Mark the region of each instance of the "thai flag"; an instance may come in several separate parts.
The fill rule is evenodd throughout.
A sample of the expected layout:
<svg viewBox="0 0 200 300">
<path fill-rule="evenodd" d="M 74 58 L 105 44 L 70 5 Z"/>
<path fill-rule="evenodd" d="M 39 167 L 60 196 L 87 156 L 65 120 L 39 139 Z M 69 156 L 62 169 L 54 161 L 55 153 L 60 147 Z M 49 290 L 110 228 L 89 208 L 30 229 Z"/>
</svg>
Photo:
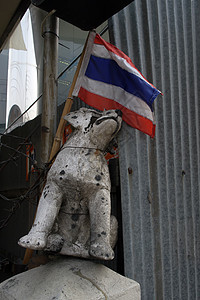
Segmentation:
<svg viewBox="0 0 200 300">
<path fill-rule="evenodd" d="M 78 77 L 73 92 L 73 96 L 77 96 L 87 104 L 99 110 L 120 109 L 123 113 L 123 120 L 131 126 L 153 137 L 155 134 L 155 126 L 152 103 L 161 92 L 148 82 L 136 68 L 129 57 L 117 48 L 104 40 L 97 34 L 93 30 L 89 35 L 85 53 Z"/>
</svg>

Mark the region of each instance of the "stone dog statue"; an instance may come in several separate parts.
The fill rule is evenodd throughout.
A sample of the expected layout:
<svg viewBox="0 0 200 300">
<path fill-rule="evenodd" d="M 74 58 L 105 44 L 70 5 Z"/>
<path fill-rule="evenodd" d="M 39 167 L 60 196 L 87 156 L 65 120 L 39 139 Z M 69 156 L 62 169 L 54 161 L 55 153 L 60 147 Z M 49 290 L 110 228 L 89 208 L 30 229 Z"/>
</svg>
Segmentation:
<svg viewBox="0 0 200 300">
<path fill-rule="evenodd" d="M 111 210 L 110 191 L 111 187 L 108 167 L 104 156 L 104 152 L 110 142 L 116 135 L 121 128 L 122 118 L 122 114 L 120 110 L 111 110 L 100 112 L 91 109 L 81 108 L 80 110 L 66 114 L 65 119 L 73 126 L 74 130 L 70 137 L 59 152 L 55 161 L 48 173 L 47 180 L 39 204 L 35 220 L 29 234 L 21 238 L 18 243 L 23 247 L 38 250 L 44 249 L 44 250 L 56 252 L 60 254 L 89 258 L 96 258 L 106 260 L 113 259 L 114 255 L 113 248 L 116 242 L 117 236 L 117 221 L 115 217 L 111 215 Z"/>
</svg>

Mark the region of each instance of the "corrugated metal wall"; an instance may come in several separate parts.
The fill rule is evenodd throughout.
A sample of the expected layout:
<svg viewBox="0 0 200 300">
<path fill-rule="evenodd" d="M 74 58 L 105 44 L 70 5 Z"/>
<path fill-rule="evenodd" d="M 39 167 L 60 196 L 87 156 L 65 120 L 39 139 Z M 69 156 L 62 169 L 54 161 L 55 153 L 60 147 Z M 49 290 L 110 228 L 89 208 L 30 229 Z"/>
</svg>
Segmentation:
<svg viewBox="0 0 200 300">
<path fill-rule="evenodd" d="M 200 220 L 199 216 L 200 208 L 200 142 L 199 135 L 200 111 L 199 106 L 200 84 L 200 0 L 137 0 L 111 19 L 110 26 L 111 42 L 131 57 L 136 66 L 147 78 L 151 82 L 165 94 L 155 99 L 155 111 L 157 123 L 156 136 L 153 140 L 141 133 L 129 127 L 125 123 L 120 136 L 120 162 L 122 201 L 123 229 L 125 265 L 125 272 L 127 276 L 136 280 L 141 284 L 142 294 L 142 299 L 182 299 L 200 299 Z"/>
</svg>

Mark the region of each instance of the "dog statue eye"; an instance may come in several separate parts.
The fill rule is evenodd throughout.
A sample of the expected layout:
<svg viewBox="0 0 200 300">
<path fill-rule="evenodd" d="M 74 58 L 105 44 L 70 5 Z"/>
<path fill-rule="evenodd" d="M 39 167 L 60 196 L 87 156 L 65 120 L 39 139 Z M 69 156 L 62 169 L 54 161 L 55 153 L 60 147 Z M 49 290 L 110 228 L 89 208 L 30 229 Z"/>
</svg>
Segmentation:
<svg viewBox="0 0 200 300">
<path fill-rule="evenodd" d="M 98 120 L 94 123 L 97 125 L 101 124 L 101 120 Z"/>
<path fill-rule="evenodd" d="M 107 115 L 111 114 L 111 112 L 106 112 L 106 116 Z"/>
<path fill-rule="evenodd" d="M 93 125 L 96 121 L 98 118 L 99 117 L 95 117 L 93 115 L 90 121 L 90 124 Z"/>
</svg>

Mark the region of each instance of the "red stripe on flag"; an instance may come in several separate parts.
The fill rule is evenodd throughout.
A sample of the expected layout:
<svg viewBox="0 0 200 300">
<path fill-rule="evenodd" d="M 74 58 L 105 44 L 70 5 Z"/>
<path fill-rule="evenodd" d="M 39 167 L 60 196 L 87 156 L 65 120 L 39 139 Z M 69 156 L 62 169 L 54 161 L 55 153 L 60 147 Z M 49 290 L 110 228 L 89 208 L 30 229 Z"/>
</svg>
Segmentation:
<svg viewBox="0 0 200 300">
<path fill-rule="evenodd" d="M 111 44 L 108 41 L 107 43 L 104 39 L 100 38 L 102 37 L 98 34 L 97 33 L 94 41 L 95 44 L 103 45 L 108 51 L 112 52 L 121 57 L 125 59 L 130 65 L 136 69 L 136 68 L 130 58 L 124 53 L 115 46 Z"/>
<path fill-rule="evenodd" d="M 128 109 L 122 105 L 115 101 L 111 99 L 103 97 L 99 95 L 94 94 L 81 87 L 79 92 L 78 97 L 87 104 L 97 109 L 103 111 L 105 108 L 106 110 L 113 109 L 119 109 L 122 111 L 123 115 L 123 120 L 132 127 L 136 128 L 144 133 L 149 135 L 153 138 L 155 135 L 155 124 L 150 120 Z"/>
</svg>

